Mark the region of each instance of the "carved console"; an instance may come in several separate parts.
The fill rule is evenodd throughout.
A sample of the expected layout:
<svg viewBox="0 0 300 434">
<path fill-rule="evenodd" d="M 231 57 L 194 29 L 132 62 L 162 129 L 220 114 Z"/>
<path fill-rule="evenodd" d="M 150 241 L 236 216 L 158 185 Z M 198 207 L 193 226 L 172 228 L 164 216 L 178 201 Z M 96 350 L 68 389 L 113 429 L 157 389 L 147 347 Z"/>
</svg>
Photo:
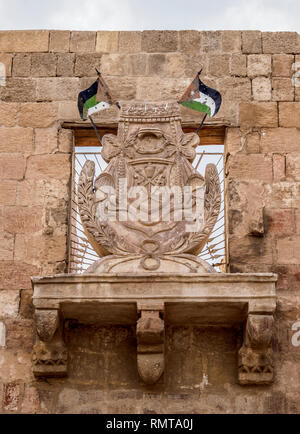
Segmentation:
<svg viewBox="0 0 300 434">
<path fill-rule="evenodd" d="M 164 309 L 164 304 L 156 305 L 151 305 L 143 303 L 138 308 L 140 317 L 137 323 L 137 327 L 136 331 L 137 337 L 137 366 L 139 374 L 143 381 L 147 384 L 155 384 L 160 378 L 164 371 L 164 344 L 165 326 L 162 317 Z"/>
<path fill-rule="evenodd" d="M 67 375 L 67 362 L 68 356 L 66 347 L 63 341 L 63 325 L 60 319 L 60 313 L 58 309 L 44 309 L 35 311 L 35 321 L 37 334 L 33 352 L 33 373 L 38 377 L 58 377 Z"/>
<path fill-rule="evenodd" d="M 274 319 L 272 315 L 267 315 L 263 314 L 259 315 L 255 314 L 249 314 L 246 323 L 245 330 L 244 343 L 242 347 L 239 351 L 239 383 L 244 385 L 251 384 L 270 384 L 273 380 L 273 364 L 272 349 L 271 345 L 272 341 Z"/>
<path fill-rule="evenodd" d="M 194 133 L 184 134 L 181 125 L 179 105 L 175 101 L 163 103 L 137 102 L 121 104 L 118 135 L 105 135 L 102 140 L 102 157 L 109 165 L 99 176 L 95 177 L 95 167 L 93 161 L 87 161 L 81 171 L 78 184 L 78 209 L 86 236 L 100 258 L 81 275 L 64 275 L 32 279 L 34 290 L 33 300 L 36 311 L 37 340 L 33 356 L 33 371 L 36 376 L 61 376 L 67 373 L 67 351 L 63 341 L 63 321 L 68 319 L 107 325 L 135 324 L 137 341 L 137 370 L 144 383 L 150 385 L 163 380 L 165 327 L 172 324 L 227 325 L 245 324 L 244 343 L 238 354 L 238 380 L 240 384 L 269 384 L 273 378 L 271 347 L 273 316 L 276 304 L 275 289 L 276 276 L 272 274 L 217 274 L 211 265 L 197 256 L 208 241 L 219 216 L 221 197 L 220 185 L 217 168 L 212 164 L 207 165 L 204 177 L 192 165 L 200 138 Z"/>
</svg>

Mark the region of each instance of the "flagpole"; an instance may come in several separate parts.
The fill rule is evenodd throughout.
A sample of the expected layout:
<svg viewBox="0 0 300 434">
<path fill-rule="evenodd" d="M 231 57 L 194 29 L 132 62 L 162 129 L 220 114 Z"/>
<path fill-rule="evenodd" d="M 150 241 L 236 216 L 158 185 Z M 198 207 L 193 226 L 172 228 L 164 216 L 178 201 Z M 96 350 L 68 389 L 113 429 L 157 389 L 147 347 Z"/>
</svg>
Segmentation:
<svg viewBox="0 0 300 434">
<path fill-rule="evenodd" d="M 202 127 L 205 120 L 206 120 L 207 114 L 208 113 L 206 113 L 202 120 L 201 124 L 199 126 L 196 131 L 197 135 L 198 134 Z"/>
<path fill-rule="evenodd" d="M 102 145 L 101 138 L 102 140 L 100 133 L 99 133 L 95 124 L 91 116 L 88 116 L 88 117 L 90 120 L 94 130 L 95 130 L 95 132 L 100 143 L 100 145 Z"/>
</svg>

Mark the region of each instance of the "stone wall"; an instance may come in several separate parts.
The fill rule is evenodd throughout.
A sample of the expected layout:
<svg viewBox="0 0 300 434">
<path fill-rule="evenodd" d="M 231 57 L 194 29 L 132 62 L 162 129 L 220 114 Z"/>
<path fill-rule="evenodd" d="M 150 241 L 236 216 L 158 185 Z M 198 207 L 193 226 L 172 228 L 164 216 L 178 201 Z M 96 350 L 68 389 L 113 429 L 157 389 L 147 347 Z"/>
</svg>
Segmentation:
<svg viewBox="0 0 300 434">
<path fill-rule="evenodd" d="M 291 32 L 263 33 L 255 31 L 198 32 L 194 31 L 92 32 L 46 31 L 2 31 L 0 35 L 0 61 L 6 66 L 6 85 L 0 88 L 0 412 L 198 412 L 291 413 L 300 411 L 300 348 L 292 345 L 292 326 L 300 317 L 300 88 L 292 85 L 293 64 L 300 61 L 300 35 Z M 116 99 L 177 99 L 202 66 L 202 80 L 218 89 L 223 95 L 223 105 L 214 122 L 226 126 L 226 162 L 230 272 L 274 272 L 279 274 L 276 331 L 274 342 L 276 378 L 273 386 L 248 387 L 236 385 L 236 359 L 242 333 L 240 329 L 201 329 L 191 326 L 169 328 L 167 332 L 167 364 L 164 381 L 151 388 L 143 386 L 138 379 L 135 363 L 135 335 L 132 329 L 119 327 L 88 328 L 70 323 L 66 324 L 66 337 L 70 350 L 71 366 L 69 379 L 36 381 L 31 372 L 31 354 L 34 337 L 30 276 L 61 273 L 66 270 L 67 250 L 67 229 L 71 152 L 73 144 L 72 131 L 62 128 L 63 121 L 79 121 L 76 104 L 78 91 L 87 87 L 95 76 L 95 66 L 101 69 Z M 196 122 L 199 118 L 198 114 L 182 108 L 183 119 Z M 110 122 L 116 119 L 117 109 L 103 112 L 103 119 Z"/>
</svg>

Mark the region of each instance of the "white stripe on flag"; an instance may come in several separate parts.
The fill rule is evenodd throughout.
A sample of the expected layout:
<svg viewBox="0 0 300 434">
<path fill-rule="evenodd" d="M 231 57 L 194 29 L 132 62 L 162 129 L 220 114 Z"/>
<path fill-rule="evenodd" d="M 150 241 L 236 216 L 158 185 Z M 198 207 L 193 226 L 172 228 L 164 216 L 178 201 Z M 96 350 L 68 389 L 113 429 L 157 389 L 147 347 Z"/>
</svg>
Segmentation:
<svg viewBox="0 0 300 434">
<path fill-rule="evenodd" d="M 196 101 L 206 105 L 210 108 L 211 112 L 210 117 L 213 117 L 215 113 L 216 109 L 216 105 L 214 100 L 209 96 L 200 92 L 200 98 L 193 99 Z"/>
<path fill-rule="evenodd" d="M 107 109 L 110 107 L 110 104 L 109 104 L 105 102 L 101 102 L 96 105 L 88 109 L 88 116 L 89 116 L 98 112 L 102 110 Z"/>
</svg>

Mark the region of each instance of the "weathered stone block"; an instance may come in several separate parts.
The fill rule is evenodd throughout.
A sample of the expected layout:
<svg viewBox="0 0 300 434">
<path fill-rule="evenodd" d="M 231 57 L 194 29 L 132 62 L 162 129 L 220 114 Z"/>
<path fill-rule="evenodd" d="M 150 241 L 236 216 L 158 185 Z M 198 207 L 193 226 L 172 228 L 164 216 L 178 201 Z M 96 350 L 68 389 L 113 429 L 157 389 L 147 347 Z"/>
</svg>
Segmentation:
<svg viewBox="0 0 300 434">
<path fill-rule="evenodd" d="M 231 56 L 230 69 L 230 74 L 236 76 L 246 76 L 247 74 L 247 57 L 246 55 L 238 54 L 234 54 Z"/>
<path fill-rule="evenodd" d="M 258 76 L 270 76 L 272 69 L 271 65 L 272 59 L 271 55 L 261 54 L 263 55 L 249 55 L 248 58 L 248 66 L 247 70 L 248 72 L 248 76 L 252 78 Z"/>
<path fill-rule="evenodd" d="M 201 33 L 201 52 L 208 53 L 214 53 L 221 52 L 222 48 L 222 35 L 220 31 L 204 31 L 202 32 Z"/>
<path fill-rule="evenodd" d="M 33 53 L 31 57 L 31 75 L 34 77 L 51 77 L 56 76 L 56 55 L 52 53 Z"/>
<path fill-rule="evenodd" d="M 57 150 L 58 144 L 57 129 L 55 128 L 43 128 L 39 129 L 35 129 L 34 152 L 36 154 L 49 154 L 53 153 Z"/>
<path fill-rule="evenodd" d="M 119 32 L 119 50 L 120 52 L 129 53 L 138 53 L 141 51 L 141 47 L 142 33 L 137 31 L 123 31 Z M 111 51 L 113 50 L 108 50 Z"/>
<path fill-rule="evenodd" d="M 209 70 L 209 75 L 221 77 L 228 76 L 229 74 L 229 69 L 230 55 L 226 54 L 217 54 L 209 56 L 209 67 L 208 72 Z"/>
<path fill-rule="evenodd" d="M 74 70 L 75 58 L 75 54 L 73 53 L 63 53 L 57 55 L 57 76 L 73 76 Z"/>
<path fill-rule="evenodd" d="M 272 57 L 272 73 L 273 77 L 292 77 L 293 71 L 292 66 L 294 62 L 294 57 L 293 55 L 283 54 L 274 54 Z"/>
<path fill-rule="evenodd" d="M 27 166 L 26 175 L 26 179 L 46 179 L 50 178 L 61 179 L 69 179 L 70 175 L 70 156 L 66 154 L 52 154 L 54 155 L 33 156 L 29 157 Z"/>
<path fill-rule="evenodd" d="M 293 101 L 294 99 L 294 88 L 292 84 L 292 80 L 289 78 L 273 78 L 272 81 L 272 100 L 275 101 Z"/>
<path fill-rule="evenodd" d="M 58 133 L 58 141 L 59 151 L 65 153 L 71 153 L 73 149 L 73 142 L 74 140 L 73 131 L 68 129 L 60 129 Z"/>
<path fill-rule="evenodd" d="M 224 102 L 239 101 L 241 100 L 246 101 L 251 99 L 251 81 L 249 78 L 237 77 L 227 77 L 225 78 L 219 79 L 219 86 L 218 88 L 222 94 Z"/>
<path fill-rule="evenodd" d="M 296 32 L 262 32 L 262 37 L 263 53 L 295 53 L 296 49 Z"/>
<path fill-rule="evenodd" d="M 70 31 L 50 31 L 49 51 L 52 52 L 68 52 L 70 47 Z"/>
<path fill-rule="evenodd" d="M 77 102 L 75 101 L 60 101 L 62 102 L 58 102 L 58 113 L 57 115 L 58 119 L 61 119 L 65 121 L 73 121 L 77 120 L 77 122 L 80 118 L 80 116 L 78 110 Z M 84 87 L 80 86 L 81 89 L 84 89 Z"/>
<path fill-rule="evenodd" d="M 259 101 L 270 101 L 272 97 L 272 88 L 271 81 L 269 78 L 263 77 L 257 77 L 252 80 L 252 91 L 254 100 Z"/>
<path fill-rule="evenodd" d="M 38 102 L 54 101 L 56 105 L 58 101 L 67 99 L 75 101 L 77 100 L 80 89 L 80 85 L 79 78 L 75 77 L 59 77 L 55 78 L 36 78 L 36 93 Z"/>
<path fill-rule="evenodd" d="M 284 180 L 285 178 L 285 174 L 286 160 L 284 155 L 273 154 L 273 178 L 274 182 L 279 182 Z"/>
<path fill-rule="evenodd" d="M 300 181 L 300 157 L 299 148 L 298 151 L 289 153 L 286 157 L 286 171 L 287 177 L 292 179 L 296 181 Z"/>
<path fill-rule="evenodd" d="M 148 55 L 146 54 L 130 54 L 132 55 L 128 55 L 127 62 L 128 70 L 128 74 L 131 76 L 143 76 L 147 75 L 147 65 Z"/>
<path fill-rule="evenodd" d="M 13 205 L 15 204 L 16 196 L 16 185 L 17 187 L 16 181 L 1 181 L 0 184 L 0 203 L 3 205 Z"/>
<path fill-rule="evenodd" d="M 72 31 L 71 33 L 70 46 L 70 52 L 74 52 L 91 53 L 95 51 L 96 37 L 96 32 L 80 31 Z"/>
<path fill-rule="evenodd" d="M 19 290 L 0 290 L 0 318 L 7 317 L 14 317 L 18 315 L 19 306 L 20 300 L 20 294 Z"/>
<path fill-rule="evenodd" d="M 112 92 L 112 96 L 116 98 L 116 100 L 122 100 L 120 99 L 128 100 L 136 98 L 137 86 L 137 79 L 134 77 L 117 77 L 109 76 L 111 77 L 106 77 L 106 81 L 109 87 Z M 102 117 L 106 115 L 108 118 L 115 119 L 118 114 L 118 109 L 114 108 L 115 112 L 111 108 L 109 113 L 109 111 L 103 111 Z M 142 78 L 143 80 L 146 78 Z"/>
<path fill-rule="evenodd" d="M 117 52 L 119 47 L 119 32 L 115 31 L 99 31 L 97 32 L 96 43 L 96 52 L 106 53 L 110 53 Z M 95 49 L 91 50 L 89 51 L 95 51 L 93 50 Z"/>
<path fill-rule="evenodd" d="M 294 128 L 293 127 L 299 128 L 300 126 L 300 102 L 280 102 L 279 105 L 279 125 L 282 127 Z"/>
<path fill-rule="evenodd" d="M 260 153 L 260 149 L 261 137 L 260 133 L 254 132 L 255 133 L 251 133 L 247 134 L 246 139 L 246 152 L 252 154 L 250 153 L 256 154 Z"/>
<path fill-rule="evenodd" d="M 224 52 L 228 52 L 233 53 L 242 51 L 241 50 L 241 43 L 242 45 L 241 32 L 239 31 L 223 31 L 222 34 L 222 51 Z"/>
<path fill-rule="evenodd" d="M 209 60 L 208 62 L 209 56 L 206 54 L 199 54 L 201 55 L 193 54 L 184 54 L 184 60 L 185 76 L 190 78 L 191 79 L 195 78 L 196 75 L 201 69 L 202 71 L 201 77 L 204 81 L 204 79 L 208 74 L 208 68 Z"/>
<path fill-rule="evenodd" d="M 19 31 L 0 31 L 0 52 L 47 52 L 49 44 L 49 31 L 45 30 L 28 30 L 24 31 L 23 30 Z"/>
<path fill-rule="evenodd" d="M 8 179 L 6 180 L 13 179 L 18 180 L 22 179 L 25 173 L 26 163 L 26 159 L 22 155 L 18 154 L 11 154 L 6 153 L 1 155 L 0 162 L 0 179 Z"/>
<path fill-rule="evenodd" d="M 95 69 L 101 70 L 100 69 L 101 55 L 97 54 L 78 54 L 77 56 L 76 54 L 75 71 L 75 75 L 81 77 L 86 76 L 90 76 L 95 77 L 97 74 Z"/>
<path fill-rule="evenodd" d="M 36 100 L 36 88 L 34 80 L 27 78 L 8 78 L 6 81 L 6 86 L 0 86 L 0 99 L 2 103 L 2 101 L 11 102 L 30 102 Z"/>
<path fill-rule="evenodd" d="M 243 147 L 242 142 L 242 137 L 241 132 L 239 128 L 227 128 L 226 130 L 225 143 L 226 149 L 226 153 L 234 154 L 242 150 Z"/>
<path fill-rule="evenodd" d="M 300 138 L 300 131 L 295 128 L 276 128 L 272 129 L 263 129 L 261 133 L 261 145 L 263 153 L 280 153 L 282 152 L 287 153 L 299 150 Z"/>
<path fill-rule="evenodd" d="M 159 30 L 149 31 L 142 31 L 142 51 L 149 52 L 172 52 L 177 51 L 179 39 L 177 31 L 157 31 Z"/>
<path fill-rule="evenodd" d="M 4 226 L 5 230 L 11 233 L 31 233 L 39 231 L 43 228 L 43 221 L 44 211 L 42 207 L 32 207 L 10 207 L 6 209 Z"/>
<path fill-rule="evenodd" d="M 13 260 L 14 241 L 14 237 L 12 234 L 4 232 L 0 232 L 0 260 Z M 0 304 L 0 314 L 1 312 L 1 302 Z M 1 298 L 1 294 L 0 292 L 0 296 Z M 0 316 L 1 318 L 1 313 Z"/>
<path fill-rule="evenodd" d="M 166 59 L 166 55 L 164 54 L 150 54 L 148 57 L 148 75 L 153 76 L 157 75 L 162 76 L 166 75 L 167 66 Z"/>
<path fill-rule="evenodd" d="M 294 235 L 294 236 L 282 238 L 277 240 L 277 262 L 280 264 L 300 264 L 299 250 L 300 248 L 300 236 Z"/>
<path fill-rule="evenodd" d="M 57 114 L 57 104 L 51 103 L 25 103 L 20 105 L 20 110 L 18 122 L 19 126 L 27 127 L 46 128 L 51 126 L 55 122 Z"/>
<path fill-rule="evenodd" d="M 101 73 L 113 76 L 115 75 L 119 76 L 123 76 L 127 74 L 127 56 L 123 54 L 114 53 L 112 54 L 105 54 L 102 56 L 101 63 Z"/>
<path fill-rule="evenodd" d="M 13 65 L 13 70 L 12 72 L 14 77 L 29 77 L 31 73 L 31 54 L 23 53 L 19 53 L 14 56 Z"/>
<path fill-rule="evenodd" d="M 234 266 L 241 263 L 252 264 L 273 264 L 273 260 L 272 245 L 270 239 L 263 237 L 257 237 L 250 236 L 242 238 L 236 237 L 230 237 L 229 241 L 230 263 Z"/>
<path fill-rule="evenodd" d="M 228 171 L 230 179 L 251 180 L 253 179 L 253 175 L 255 172 L 255 179 L 269 183 L 273 182 L 272 181 L 272 161 L 270 157 L 259 154 L 252 154 L 246 155 L 239 154 L 230 157 Z"/>
<path fill-rule="evenodd" d="M 33 139 L 33 132 L 32 128 L 7 128 L 3 127 L 5 128 L 0 128 L 0 152 L 5 152 L 9 151 L 13 153 L 21 152 L 28 153 L 32 151 Z"/>
<path fill-rule="evenodd" d="M 239 108 L 239 122 L 242 127 L 278 127 L 278 119 L 277 104 L 274 102 L 251 103 L 241 102 Z"/>
<path fill-rule="evenodd" d="M 259 31 L 243 31 L 242 34 L 242 52 L 246 54 L 257 54 L 262 53 L 262 39 L 261 32 Z"/>
<path fill-rule="evenodd" d="M 294 210 L 290 209 L 284 209 L 280 210 L 276 209 L 271 209 L 267 208 L 266 210 L 265 208 L 266 224 L 267 232 L 276 234 L 277 235 L 292 235 L 295 229 L 294 214 Z"/>
<path fill-rule="evenodd" d="M 0 262 L 0 289 L 17 290 L 31 288 L 30 276 L 38 275 L 39 273 L 38 268 L 34 266 L 22 262 L 14 261 L 9 261 L 5 260 Z"/>
<path fill-rule="evenodd" d="M 179 31 L 179 50 L 185 53 L 189 53 L 191 52 L 198 53 L 200 52 L 201 44 L 201 33 L 198 31 L 193 30 L 190 30 L 186 31 Z"/>
<path fill-rule="evenodd" d="M 10 127 L 15 126 L 16 122 L 16 118 L 17 114 L 18 106 L 16 103 L 6 103 L 2 101 L 1 100 L 0 109 L 0 113 L 1 125 L 5 127 Z"/>
<path fill-rule="evenodd" d="M 185 75 L 185 57 L 183 54 L 179 53 L 172 53 L 167 55 L 167 72 L 168 76 L 173 77 L 181 77 Z"/>
</svg>

